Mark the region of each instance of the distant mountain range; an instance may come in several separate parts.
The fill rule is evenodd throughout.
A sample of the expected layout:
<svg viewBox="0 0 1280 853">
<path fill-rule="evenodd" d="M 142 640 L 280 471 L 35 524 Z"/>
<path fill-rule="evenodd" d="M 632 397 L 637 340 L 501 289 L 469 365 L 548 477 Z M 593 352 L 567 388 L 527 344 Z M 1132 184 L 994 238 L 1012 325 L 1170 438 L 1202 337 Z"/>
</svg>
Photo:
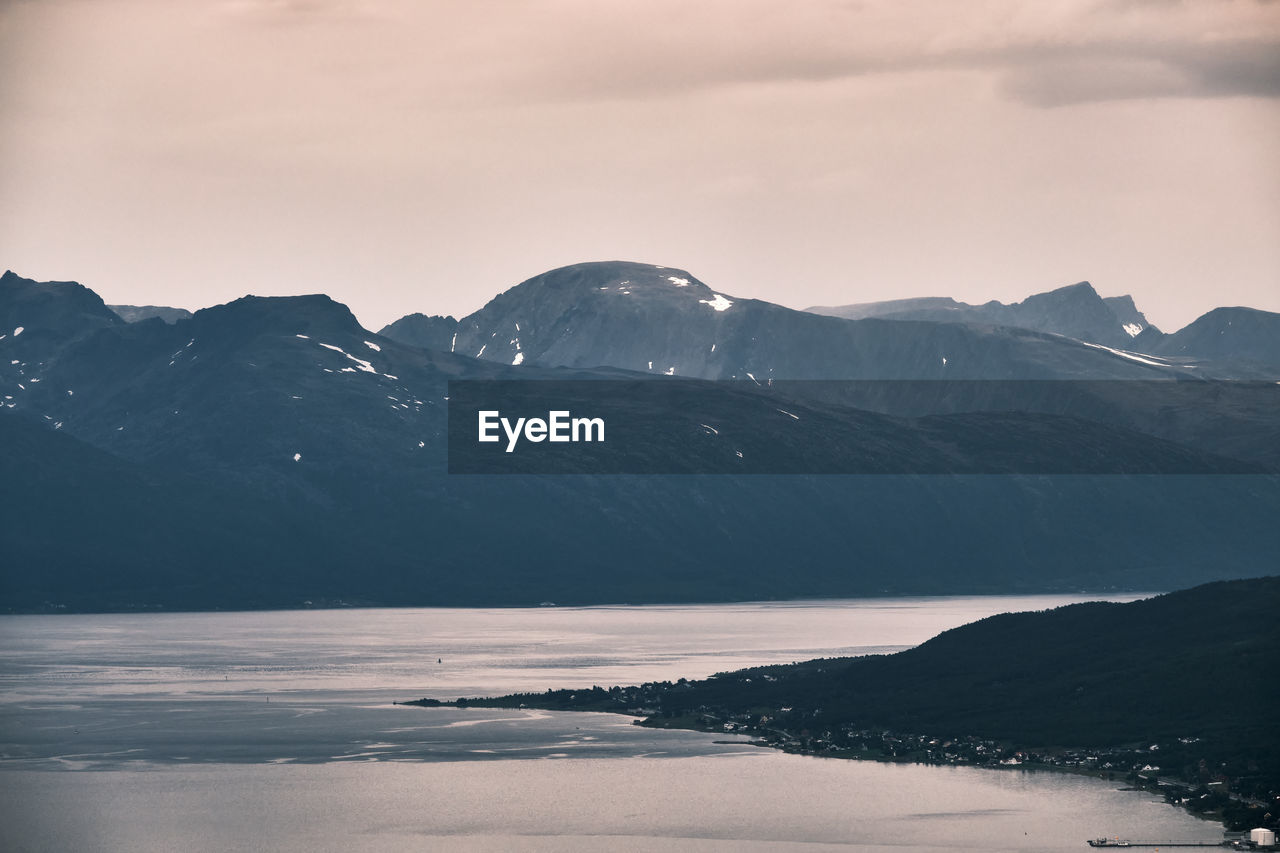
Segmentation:
<svg viewBox="0 0 1280 853">
<path fill-rule="evenodd" d="M 1001 326 L 1046 332 L 1151 356 L 1214 362 L 1231 372 L 1274 371 L 1280 364 L 1280 315 L 1243 307 L 1215 309 L 1174 334 L 1166 334 L 1150 324 L 1128 296 L 1101 298 L 1088 282 L 1081 282 L 1006 305 L 997 301 L 972 306 L 946 297 L 913 298 L 833 307 L 814 306 L 806 310 L 816 313 L 850 319 L 877 318 Z"/>
<path fill-rule="evenodd" d="M 192 316 L 191 312 L 184 309 L 160 306 L 107 305 L 109 309 L 127 322 L 137 322 L 155 317 L 171 324 L 183 319 L 188 319 Z"/>
<path fill-rule="evenodd" d="M 574 265 L 547 272 L 513 287 L 464 319 L 414 314 L 386 326 L 379 334 L 406 344 L 455 352 L 492 362 L 580 367 L 612 366 L 640 372 L 710 379 L 978 379 L 1151 378 L 1164 377 L 1269 378 L 1280 370 L 1280 315 L 1246 309 L 1216 309 L 1177 334 L 1167 336 L 1150 326 L 1128 296 L 1102 300 L 1087 282 L 1030 297 L 1017 305 L 970 306 L 947 299 L 902 300 L 803 312 L 714 290 L 684 270 L 635 263 L 607 262 Z"/>
<path fill-rule="evenodd" d="M 0 607 L 102 609 L 296 606 L 312 604 L 519 604 L 714 600 L 895 593 L 1001 592 L 1112 587 L 1167 587 L 1267 571 L 1280 547 L 1280 482 L 1275 475 L 1230 472 L 1280 470 L 1275 431 L 1280 409 L 1253 384 L 1178 383 L 1186 398 L 1128 380 L 1273 378 L 1268 335 L 1277 315 L 1210 312 L 1201 329 L 1164 354 L 1141 353 L 1043 331 L 969 323 L 825 317 L 715 291 L 683 271 L 640 264 L 600 263 L 557 269 L 512 288 L 463 321 L 414 315 L 373 334 L 329 297 L 244 298 L 192 314 L 112 306 L 78 283 L 32 281 L 7 272 L 0 281 L 0 434 L 8 451 L 0 459 Z M 741 379 L 733 387 L 704 382 L 689 407 L 713 411 L 726 430 L 659 431 L 638 451 L 695 471 L 709 457 L 734 459 L 733 432 L 757 439 L 751 459 L 797 459 L 819 471 L 826 454 L 868 450 L 892 472 L 929 453 L 963 472 L 967 453 L 1003 453 L 1008 472 L 1047 453 L 1121 455 L 1132 472 L 1201 471 L 1189 476 L 609 476 L 447 475 L 447 382 L 458 379 Z M 1065 379 L 1072 393 L 1046 397 L 1037 381 Z M 790 445 L 765 439 L 794 424 Z M 843 379 L 931 381 L 848 384 Z"/>
<path fill-rule="evenodd" d="M 1128 295 L 1108 298 L 1100 297 L 1088 281 L 1031 296 L 1022 302 L 1008 305 L 995 301 L 979 305 L 966 304 L 946 297 L 904 299 L 833 307 L 813 306 L 806 311 L 850 319 L 880 318 L 902 320 L 927 320 L 939 322 L 1005 326 L 1046 332 L 1117 347 L 1126 347 L 1142 332 L 1153 329 Z"/>
</svg>

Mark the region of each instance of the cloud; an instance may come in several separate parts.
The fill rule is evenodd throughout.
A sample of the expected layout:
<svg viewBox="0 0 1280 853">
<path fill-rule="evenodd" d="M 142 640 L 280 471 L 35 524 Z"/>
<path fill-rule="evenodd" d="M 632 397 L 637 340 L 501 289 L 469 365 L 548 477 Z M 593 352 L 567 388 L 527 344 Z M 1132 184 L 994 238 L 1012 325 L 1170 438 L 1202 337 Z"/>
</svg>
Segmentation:
<svg viewBox="0 0 1280 853">
<path fill-rule="evenodd" d="M 485 69 L 460 78 L 468 94 L 482 99 L 555 101 L 659 98 L 737 86 L 811 83 L 901 73 L 977 70 L 996 75 L 1002 93 L 1025 104 L 1041 107 L 1130 98 L 1175 97 L 1280 96 L 1280 4 L 1269 0 L 1066 0 L 1033 4 L 1008 0 L 973 0 L 960 5 L 948 0 L 821 2 L 782 6 L 771 0 L 651 0 L 643 4 L 601 4 L 592 0 L 487 0 L 442 24 L 470 35 L 443 53 L 452 68 Z"/>
<path fill-rule="evenodd" d="M 1231 43 L 1208 45 L 1119 46 L 1091 46 L 1074 51 L 1045 56 L 1033 62 L 1013 63 L 1002 74 L 1001 89 L 1008 95 L 1032 106 L 1049 107 L 1123 99 L 1180 97 L 1203 98 L 1242 96 L 1280 98 L 1280 43 Z"/>
<path fill-rule="evenodd" d="M 169 114 L 222 109 L 222 96 L 231 93 L 226 109 L 273 109 L 289 103 L 312 102 L 328 110 L 498 106 L 675 98 L 736 87 L 793 86 L 907 73 L 980 72 L 994 76 L 999 94 L 1038 108 L 1126 98 L 1171 97 L 1280 96 L 1280 3 L 1257 0 L 1002 0 L 815 0 L 783 5 L 773 0 L 617 0 L 472 0 L 462 3 L 409 0 L 196 0 L 176 6 L 166 0 L 48 0 L 0 7 L 0 79 L 18 73 L 24 55 L 56 72 L 100 68 L 136 99 L 165 104 Z"/>
</svg>

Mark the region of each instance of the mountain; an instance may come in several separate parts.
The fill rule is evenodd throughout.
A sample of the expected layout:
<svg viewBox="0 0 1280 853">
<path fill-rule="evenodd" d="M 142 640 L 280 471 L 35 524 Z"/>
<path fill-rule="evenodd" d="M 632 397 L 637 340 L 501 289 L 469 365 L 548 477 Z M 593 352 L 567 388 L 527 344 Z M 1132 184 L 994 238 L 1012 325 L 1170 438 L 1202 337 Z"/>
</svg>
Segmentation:
<svg viewBox="0 0 1280 853">
<path fill-rule="evenodd" d="M 850 319 L 874 318 L 1004 326 L 1047 332 L 1117 349 L 1132 356 L 1146 355 L 1166 364 L 1195 369 L 1211 368 L 1219 377 L 1273 379 L 1280 367 L 1280 314 L 1242 307 L 1213 309 L 1176 333 L 1166 334 L 1150 324 L 1129 295 L 1100 298 L 1086 281 L 1008 305 L 995 301 L 975 306 L 944 297 L 911 298 L 834 307 L 814 306 L 806 311 Z"/>
<path fill-rule="evenodd" d="M 127 322 L 138 322 L 156 317 L 166 323 L 171 324 L 181 319 L 187 319 L 192 316 L 191 312 L 184 309 L 162 306 L 107 305 L 107 307 Z"/>
<path fill-rule="evenodd" d="M 1270 800 L 1280 788 L 1280 744 L 1271 714 L 1280 700 L 1280 689 L 1269 675 L 1280 666 L 1280 577 L 1209 584 L 1126 604 L 1090 602 L 1045 611 L 1001 614 L 945 632 L 915 648 L 890 655 L 826 659 L 734 671 L 702 680 L 594 690 L 563 690 L 465 702 L 487 706 L 642 712 L 652 724 L 723 730 L 723 723 L 790 747 L 832 754 L 857 754 L 867 740 L 892 746 L 886 755 L 941 761 L 947 749 L 972 752 L 971 739 L 988 739 L 997 757 L 1021 751 L 1112 750 L 1119 773 L 1158 763 L 1164 776 L 1183 779 L 1195 787 L 1225 772 L 1235 792 Z"/>
<path fill-rule="evenodd" d="M 831 307 L 816 306 L 805 309 L 814 313 L 851 319 L 877 318 L 899 320 L 924 320 L 938 322 L 1004 326 L 1056 334 L 1112 347 L 1129 348 L 1134 338 L 1150 325 L 1129 296 L 1101 298 L 1088 281 L 1030 296 L 1022 302 L 1007 305 L 994 300 L 982 305 L 973 305 L 946 298 L 917 298 Z"/>
<path fill-rule="evenodd" d="M 1224 307 L 1212 310 L 1177 332 L 1169 335 L 1155 335 L 1143 340 L 1144 352 L 1178 358 L 1191 357 L 1252 366 L 1260 371 L 1260 375 L 1273 375 L 1280 367 L 1280 314 L 1241 307 Z"/>
<path fill-rule="evenodd" d="M 11 355 L 5 362 L 14 373 L 21 375 L 27 363 L 36 364 L 73 340 L 125 322 L 111 311 L 97 294 L 75 282 L 36 282 L 7 271 L 0 278 L 0 344 L 7 344 L 5 352 Z M 18 353 L 24 357 L 16 363 L 11 357 Z"/>
<path fill-rule="evenodd" d="M 363 329 L 348 309 L 325 296 L 245 298 L 167 324 L 156 319 L 127 324 L 80 284 L 39 284 L 10 274 L 0 281 L 0 382 L 6 447 L 23 448 L 0 458 L 0 608 L 30 610 L 52 603 L 80 609 L 300 606 L 304 601 L 404 605 L 472 605 L 733 600 L 811 596 L 1165 587 L 1267 571 L 1280 547 L 1280 480 L 1224 472 L 1255 469 L 1260 457 L 1156 436 L 1109 418 L 1003 409 L 877 413 L 819 389 L 806 396 L 763 382 L 694 384 L 676 417 L 641 433 L 635 453 L 685 471 L 746 454 L 766 472 L 769 459 L 825 471 L 823 460 L 857 456 L 905 473 L 912 462 L 936 460 L 948 471 L 988 457 L 1013 472 L 1032 459 L 1123 455 L 1147 471 L 1172 471 L 1184 460 L 1215 474 L 1114 476 L 885 476 L 509 474 L 498 476 L 451 476 L 446 398 L 453 380 L 627 380 L 663 387 L 678 380 L 616 369 L 518 365 L 399 343 Z M 651 296 L 656 311 L 701 330 L 706 316 L 730 317 L 738 302 L 719 312 L 701 301 L 717 294 L 669 281 Z M 802 344 L 789 329 L 861 326 L 760 304 L 757 319 L 781 318 L 782 334 L 757 325 L 756 338 L 779 338 L 778 353 Z M 1163 372 L 1072 342 L 1060 354 L 1111 373 L 1133 363 L 1136 376 Z M 1247 449 L 1269 422 L 1263 413 L 1225 419 Z M 1030 354 L 1063 340 L 1028 334 Z M 727 339 L 751 342 L 746 328 L 726 325 Z M 615 318 L 599 312 L 589 323 L 618 330 Z"/>
<path fill-rule="evenodd" d="M 835 403 L 895 416 L 1017 410 L 1056 415 L 1080 414 L 1216 453 L 1226 441 L 1235 457 L 1271 467 L 1280 465 L 1280 450 L 1259 422 L 1275 419 L 1256 389 L 1216 389 L 1208 406 L 1197 406 L 1194 399 L 1210 393 L 1203 387 L 1185 392 L 1101 381 L 1271 377 L 1268 373 L 1179 356 L 1152 356 L 1020 328 L 927 320 L 845 319 L 820 316 L 715 291 L 684 270 L 645 264 L 604 261 L 555 269 L 517 285 L 461 321 L 413 314 L 381 330 L 386 337 L 410 345 L 435 347 L 502 364 L 590 368 L 605 366 L 658 375 L 771 383 L 783 380 L 861 380 L 841 385 L 792 382 L 779 392 L 808 403 Z M 1024 317 L 1070 317 L 1073 304 L 1081 318 L 1134 310 L 1126 297 L 1105 304 L 1086 283 L 1030 298 L 1018 306 Z M 1073 380 L 1047 395 L 1033 384 L 1037 380 Z M 941 300 L 923 300 L 937 308 Z"/>
<path fill-rule="evenodd" d="M 453 316 L 429 316 L 419 313 L 405 316 L 383 328 L 378 334 L 389 339 L 416 347 L 453 352 L 459 323 Z"/>
<path fill-rule="evenodd" d="M 1132 296 L 1127 295 L 1112 297 L 1103 297 L 1104 302 L 1129 337 L 1135 338 L 1144 331 L 1156 329 L 1147 320 L 1144 314 L 1138 310 Z"/>
<path fill-rule="evenodd" d="M 1174 359 L 1140 357 L 1046 333 L 1022 329 L 930 321 L 848 320 L 793 310 L 716 291 L 683 270 L 625 261 L 571 265 L 536 276 L 497 296 L 477 312 L 458 321 L 451 351 L 498 363 L 580 367 L 610 366 L 646 373 L 713 379 L 980 379 L 1153 378 L 1178 376 L 1183 367 Z M 1113 315 L 1087 284 L 1033 298 L 1035 312 L 1046 313 L 1086 292 L 1103 312 Z M 388 338 L 412 345 L 420 340 L 409 317 L 382 330 Z M 433 340 L 441 343 L 448 328 L 446 318 L 432 327 Z"/>
</svg>

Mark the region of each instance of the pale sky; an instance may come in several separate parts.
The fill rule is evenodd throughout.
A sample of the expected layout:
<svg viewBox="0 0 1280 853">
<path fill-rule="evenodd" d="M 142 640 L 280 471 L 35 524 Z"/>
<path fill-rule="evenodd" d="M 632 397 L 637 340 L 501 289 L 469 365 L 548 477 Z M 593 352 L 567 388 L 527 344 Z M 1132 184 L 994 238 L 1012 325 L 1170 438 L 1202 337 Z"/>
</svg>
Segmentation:
<svg viewBox="0 0 1280 853">
<path fill-rule="evenodd" d="M 1280 0 L 1230 0 L 449 0 L 0 0 L 0 266 L 36 279 L 78 279 L 111 302 L 199 308 L 243 296 L 328 292 L 373 330 L 408 312 L 468 314 L 499 292 L 552 267 L 588 260 L 637 260 L 687 269 L 719 291 L 798 307 L 928 295 L 1007 301 L 1088 278 L 1104 296 L 1132 293 L 1151 321 L 1171 332 L 1217 304 L 1280 310 Z"/>
</svg>

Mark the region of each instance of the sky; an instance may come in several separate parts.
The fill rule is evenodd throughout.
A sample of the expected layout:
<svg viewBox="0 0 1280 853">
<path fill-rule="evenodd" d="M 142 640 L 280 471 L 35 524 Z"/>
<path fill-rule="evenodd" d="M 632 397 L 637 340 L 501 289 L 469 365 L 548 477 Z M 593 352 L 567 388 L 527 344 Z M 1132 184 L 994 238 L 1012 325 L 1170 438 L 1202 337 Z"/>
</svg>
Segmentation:
<svg viewBox="0 0 1280 853">
<path fill-rule="evenodd" d="M 928 295 L 1006 302 L 1085 279 L 1104 296 L 1131 294 L 1152 323 L 1172 332 L 1218 304 L 1280 310 L 1280 0 L 604 0 L 0 0 L 0 266 L 37 280 L 78 280 L 112 303 L 205 307 L 242 296 L 328 292 L 373 330 L 409 312 L 466 315 L 509 287 L 549 269 L 586 260 L 632 260 L 683 268 L 724 293 L 802 308 Z"/>
</svg>

